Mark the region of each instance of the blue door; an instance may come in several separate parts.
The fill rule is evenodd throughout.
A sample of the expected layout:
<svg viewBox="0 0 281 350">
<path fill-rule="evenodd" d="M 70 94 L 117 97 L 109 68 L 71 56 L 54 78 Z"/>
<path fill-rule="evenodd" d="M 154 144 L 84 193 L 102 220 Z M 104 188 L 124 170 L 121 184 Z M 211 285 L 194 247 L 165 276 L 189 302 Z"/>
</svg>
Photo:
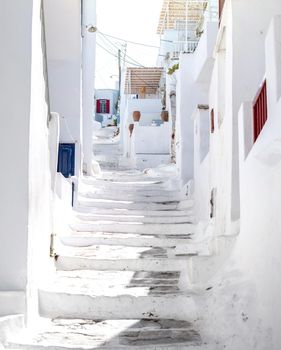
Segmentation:
<svg viewBox="0 0 281 350">
<path fill-rule="evenodd" d="M 59 146 L 58 164 L 58 168 L 57 171 L 63 174 L 63 176 L 67 178 L 71 176 L 74 176 L 75 172 L 75 144 L 73 143 L 61 143 Z"/>
</svg>

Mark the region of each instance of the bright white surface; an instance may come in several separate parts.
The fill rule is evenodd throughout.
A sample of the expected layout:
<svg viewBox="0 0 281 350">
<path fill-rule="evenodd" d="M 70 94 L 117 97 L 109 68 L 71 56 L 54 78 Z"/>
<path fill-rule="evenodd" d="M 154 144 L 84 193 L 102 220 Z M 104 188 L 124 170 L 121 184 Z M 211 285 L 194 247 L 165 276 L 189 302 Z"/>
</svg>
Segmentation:
<svg viewBox="0 0 281 350">
<path fill-rule="evenodd" d="M 266 40 L 265 50 L 266 58 L 266 73 L 268 89 L 269 117 L 260 135 L 248 154 L 247 153 L 252 139 L 249 135 L 251 126 L 247 119 L 253 117 L 248 113 L 244 113 L 244 131 L 240 135 L 240 158 L 241 164 L 240 168 L 241 194 L 241 231 L 236 251 L 240 268 L 253 283 L 255 290 L 255 300 L 257 304 L 254 313 L 254 328 L 259 324 L 266 333 L 268 348 L 277 349 L 281 346 L 280 325 L 280 299 L 278 291 L 281 287 L 281 282 L 278 276 L 281 263 L 280 258 L 280 228 L 281 224 L 279 211 L 280 205 L 281 150 L 280 123 L 281 101 L 275 99 L 278 95 L 280 79 L 274 74 L 278 69 L 281 56 L 279 51 L 280 43 L 280 35 L 275 36 L 281 25 L 281 19 L 279 15 L 272 22 Z M 259 337 L 258 329 L 253 328 L 253 337 Z M 242 122 L 244 110 L 242 105 L 240 117 Z M 243 150 L 243 144 L 246 139 L 246 145 Z M 245 154 L 246 159 L 242 159 Z"/>
<path fill-rule="evenodd" d="M 136 0 L 123 0 L 119 2 L 115 0 L 97 0 L 97 27 L 101 32 L 129 40 L 157 46 L 159 46 L 159 36 L 156 34 L 159 16 L 162 4 L 162 0 L 143 0 L 140 2 Z M 101 48 L 97 46 L 96 88 L 115 88 L 118 74 L 118 66 L 117 59 L 107 53 Z M 140 63 L 145 66 L 155 66 L 158 52 L 158 48 L 149 48 L 128 44 L 127 49 L 127 54 Z M 98 42 L 107 49 L 110 48 L 113 53 L 117 55 L 117 48 L 112 48 L 112 46 L 104 41 L 98 35 Z M 109 38 L 116 46 L 121 46 L 117 40 Z M 113 75 L 113 79 L 109 77 Z"/>
<path fill-rule="evenodd" d="M 134 111 L 139 111 L 141 112 L 141 116 L 140 121 L 141 123 L 142 117 L 143 113 L 144 114 L 145 122 L 149 122 L 151 120 L 156 119 L 160 119 L 160 116 L 162 108 L 161 100 L 159 99 L 128 99 L 127 106 L 126 117 L 127 125 L 133 123 L 133 118 L 132 116 Z"/>
<path fill-rule="evenodd" d="M 95 99 L 97 100 L 102 99 L 106 99 L 110 100 L 110 110 L 109 114 L 116 114 L 116 110 L 115 106 L 117 102 L 118 96 L 118 90 L 110 89 L 97 89 L 95 92 Z"/>
<path fill-rule="evenodd" d="M 76 175 L 81 169 L 81 156 L 82 124 L 81 108 L 82 84 L 81 85 L 82 72 L 81 68 L 82 62 L 82 57 L 81 46 L 82 42 L 81 31 L 81 5 L 79 0 L 48 0 L 44 2 L 47 46 L 48 68 L 51 110 L 59 113 L 61 118 L 60 131 L 60 142 L 72 143 L 75 142 L 76 164 L 75 171 Z M 85 118 L 89 118 L 89 102 L 86 94 L 85 106 Z M 85 47 L 84 56 L 84 63 L 88 62 L 90 54 L 86 52 Z M 87 87 L 93 87 L 93 81 L 84 81 Z M 90 38 L 87 43 L 89 49 L 93 46 Z M 90 75 L 92 67 L 88 65 Z"/>
<path fill-rule="evenodd" d="M 171 149 L 170 142 L 171 139 L 169 123 L 164 123 L 159 126 L 140 126 L 139 123 L 135 123 L 132 139 L 135 154 L 169 154 Z"/>
<path fill-rule="evenodd" d="M 83 36 L 82 39 L 82 138 L 83 166 L 83 171 L 91 175 L 92 167 L 92 139 L 94 128 L 94 112 L 95 108 L 94 104 L 95 84 L 95 73 L 96 51 L 96 34 L 88 31 L 89 27 L 96 25 L 96 0 L 83 0 L 82 27 Z"/>
<path fill-rule="evenodd" d="M 209 181 L 210 175 L 209 140 L 210 129 L 209 114 L 209 110 L 201 110 L 197 109 L 194 114 L 194 194 L 195 208 L 196 216 L 198 221 L 208 221 L 210 217 L 210 197 L 209 190 L 210 186 Z"/>
<path fill-rule="evenodd" d="M 1 237 L 0 254 L 0 290 L 5 291 L 13 290 L 24 291 L 27 281 L 27 245 L 28 223 L 28 164 L 29 142 L 30 90 L 31 58 L 31 32 L 32 10 L 32 0 L 24 3 L 17 3 L 5 0 L 1 3 L 0 20 L 1 24 L 0 39 L 1 46 L 7 48 L 1 53 L 0 64 L 0 101 L 1 109 L 0 128 L 1 132 L 0 143 L 0 156 L 2 167 L 0 178 L 0 211 L 1 215 L 0 226 Z M 18 24 L 11 28 L 11 22 Z"/>
</svg>

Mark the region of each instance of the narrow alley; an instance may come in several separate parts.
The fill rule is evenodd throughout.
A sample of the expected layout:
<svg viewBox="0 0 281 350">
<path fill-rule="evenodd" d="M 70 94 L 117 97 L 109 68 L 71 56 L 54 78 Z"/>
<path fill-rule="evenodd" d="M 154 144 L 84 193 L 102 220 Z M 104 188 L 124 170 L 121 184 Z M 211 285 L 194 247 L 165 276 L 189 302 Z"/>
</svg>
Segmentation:
<svg viewBox="0 0 281 350">
<path fill-rule="evenodd" d="M 0 0 L 0 278 L 0 350 L 281 350 L 280 252 L 281 240 L 281 0 Z"/>
<path fill-rule="evenodd" d="M 110 138 L 107 143 L 99 143 L 99 147 L 94 147 L 99 156 L 103 155 L 103 167 L 99 177 L 86 177 L 80 180 L 74 219 L 70 224 L 71 231 L 69 235 L 59 237 L 60 243 L 55 257 L 56 271 L 54 278 L 45 285 L 39 287 L 39 307 L 41 316 L 46 318 L 33 335 L 26 331 L 11 342 L 7 348 L 39 349 L 85 349 L 184 349 L 201 344 L 200 333 L 193 321 L 196 317 L 196 309 L 186 267 L 193 256 L 206 255 L 207 247 L 192 240 L 196 231 L 193 213 L 193 201 L 184 192 L 179 190 L 179 185 L 171 175 L 173 168 L 165 167 L 152 174 L 126 169 L 120 170 L 113 160 L 118 161 L 118 144 L 110 143 Z"/>
</svg>

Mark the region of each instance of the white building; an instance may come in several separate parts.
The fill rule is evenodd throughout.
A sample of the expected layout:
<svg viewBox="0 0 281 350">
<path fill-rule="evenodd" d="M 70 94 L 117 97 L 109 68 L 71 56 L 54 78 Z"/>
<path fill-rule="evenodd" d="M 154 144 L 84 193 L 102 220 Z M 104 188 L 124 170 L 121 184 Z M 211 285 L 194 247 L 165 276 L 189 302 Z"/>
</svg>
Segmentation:
<svg viewBox="0 0 281 350">
<path fill-rule="evenodd" d="M 113 125 L 114 125 L 113 115 L 117 116 L 118 112 L 119 95 L 119 91 L 114 89 L 96 89 L 95 94 L 95 120 L 101 122 L 102 126 Z"/>
<path fill-rule="evenodd" d="M 124 73 L 122 86 L 121 105 L 121 134 L 123 150 L 123 154 L 131 161 L 133 166 L 142 169 L 170 163 L 171 159 L 171 144 L 172 126 L 171 118 L 164 123 L 161 119 L 161 113 L 165 107 L 165 99 L 161 98 L 161 92 L 165 91 L 165 83 L 163 79 L 163 69 L 158 67 L 134 68 L 129 67 Z M 133 115 L 135 111 L 140 112 L 140 118 L 138 122 L 133 119 Z"/>
<path fill-rule="evenodd" d="M 95 1 L 88 0 L 84 0 L 81 7 L 81 1 L 75 0 L 44 0 L 44 10 L 46 15 L 45 24 L 47 47 L 48 73 L 48 78 L 50 89 L 50 100 L 51 110 L 59 113 L 61 119 L 60 143 L 66 145 L 72 146 L 75 154 L 75 176 L 82 172 L 82 165 L 84 172 L 90 173 L 91 169 L 92 136 L 93 128 L 94 102 L 95 51 L 95 45 L 96 39 L 95 28 L 96 22 Z"/>
<path fill-rule="evenodd" d="M 214 347 L 200 341 L 196 346 L 211 350 L 227 349 L 234 350 L 279 350 L 281 346 L 280 324 L 281 320 L 280 280 L 281 174 L 281 3 L 276 0 L 221 0 L 217 2 L 204 0 L 164 0 L 160 19 L 160 33 L 163 39 L 159 59 L 163 67 L 128 69 L 122 81 L 121 118 L 121 145 L 125 157 L 140 169 L 170 162 L 174 131 L 177 175 L 169 167 L 155 170 L 152 176 L 140 172 L 106 173 L 104 178 L 84 178 L 80 189 L 84 212 L 79 211 L 80 221 L 74 221 L 75 234 L 68 236 L 81 245 L 81 235 L 85 245 L 99 242 L 94 251 L 94 263 L 89 258 L 87 248 L 70 262 L 70 269 L 76 264 L 81 268 L 98 266 L 100 270 L 90 284 L 77 273 L 81 289 L 74 295 L 61 289 L 49 305 L 51 315 L 60 315 L 59 299 L 63 309 L 85 317 L 116 317 L 128 321 L 132 315 L 151 317 L 155 325 L 161 317 L 170 320 L 170 314 L 177 321 L 189 316 L 188 331 L 192 323 L 201 326 L 200 335 L 212 339 Z M 0 182 L 0 344 L 8 329 L 36 321 L 38 314 L 38 287 L 54 269 L 51 259 L 53 234 L 66 232 L 65 224 L 71 214 L 72 182 L 57 172 L 59 143 L 75 145 L 75 175 L 92 172 L 92 127 L 94 111 L 94 86 L 95 6 L 92 0 L 53 0 L 17 2 L 2 0 L 0 7 L 0 44 L 3 49 L 0 57 L 0 159 L 1 163 Z M 172 279 L 182 270 L 170 293 L 153 294 L 146 283 L 143 288 L 136 284 L 153 278 L 136 278 L 135 266 L 142 277 L 148 272 L 172 274 Z M 90 305 L 91 294 L 101 274 L 103 279 L 102 292 Z M 115 296 L 108 276 L 112 276 L 112 268 L 119 272 L 112 281 L 119 286 L 119 276 L 126 276 Z M 135 340 L 139 325 L 128 332 L 136 322 L 134 317 L 119 339 L 126 334 Z M 160 123 L 160 115 L 164 104 L 170 115 L 169 122 Z M 110 152 L 119 158 L 118 144 L 108 142 Z M 130 294 L 128 286 L 141 290 L 143 294 Z M 132 120 L 133 111 L 140 111 L 140 121 Z M 99 100 L 110 100 L 109 95 L 96 93 Z M 103 231 L 91 236 L 89 230 L 96 230 Z M 115 102 L 105 103 L 105 108 L 112 107 Z M 84 294 L 79 291 L 87 289 L 87 283 L 91 290 Z M 84 301 L 80 305 L 72 300 Z M 162 74 L 170 68 L 170 74 Z M 69 257 L 66 253 L 65 267 Z"/>
<path fill-rule="evenodd" d="M 0 210 L 1 214 L 0 227 L 1 237 L 0 260 L 0 316 L 11 315 L 20 315 L 18 321 L 31 320 L 38 313 L 37 304 L 37 287 L 53 268 L 50 257 L 50 247 L 51 237 L 66 218 L 65 214 L 71 206 L 71 184 L 57 172 L 58 154 L 59 143 L 76 143 L 76 157 L 75 174 L 82 173 L 82 160 L 89 171 L 91 164 L 92 137 L 90 130 L 93 112 L 94 82 L 94 64 L 95 34 L 86 30 L 95 26 L 95 10 L 94 1 L 82 1 L 88 16 L 83 16 L 80 0 L 56 1 L 48 0 L 42 1 L 27 0 L 24 4 L 4 0 L 0 6 L 0 20 L 2 27 L 0 38 L 0 44 L 3 49 L 0 62 L 1 78 L 0 88 L 1 94 L 0 102 L 1 110 L 0 124 L 1 142 L 0 158 L 2 166 L 0 178 L 1 184 Z"/>
<path fill-rule="evenodd" d="M 220 19 L 206 15 L 200 39 L 193 53 L 182 49 L 179 55 L 179 68 L 168 78 L 176 92 L 176 116 L 177 166 L 183 184 L 192 179 L 197 220 L 208 227 L 206 233 L 212 232 L 218 256 L 225 254 L 225 261 L 230 261 L 227 248 L 228 237 L 235 237 L 236 244 L 231 256 L 236 268 L 249 280 L 256 294 L 253 298 L 256 308 L 252 315 L 253 321 L 252 327 L 257 327 L 259 317 L 264 328 L 270 329 L 273 335 L 271 349 L 279 349 L 281 341 L 278 326 L 280 322 L 280 301 L 277 295 L 280 288 L 279 269 L 280 261 L 279 247 L 280 216 L 278 212 L 280 193 L 280 138 L 279 134 L 280 94 L 280 23 L 281 5 L 279 1 L 273 0 L 265 3 L 257 0 L 247 1 L 227 0 L 218 2 Z M 203 1 L 171 1 L 171 3 L 190 3 L 190 7 Z M 254 329 L 248 332 L 251 341 L 258 336 L 258 331 Z M 225 272 L 220 263 L 217 269 L 223 277 Z M 222 245 L 220 237 L 226 237 Z M 160 25 L 165 20 L 161 16 Z M 224 321 L 229 322 L 226 315 Z"/>
</svg>

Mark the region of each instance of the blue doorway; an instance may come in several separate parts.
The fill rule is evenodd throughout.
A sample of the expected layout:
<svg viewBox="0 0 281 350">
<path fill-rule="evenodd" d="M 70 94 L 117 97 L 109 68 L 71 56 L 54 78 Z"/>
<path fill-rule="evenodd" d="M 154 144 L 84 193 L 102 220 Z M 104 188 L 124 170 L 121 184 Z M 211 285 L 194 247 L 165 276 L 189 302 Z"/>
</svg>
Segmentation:
<svg viewBox="0 0 281 350">
<path fill-rule="evenodd" d="M 58 168 L 57 171 L 63 174 L 63 176 L 67 178 L 75 175 L 75 143 L 60 143 L 59 146 L 58 164 Z"/>
</svg>

